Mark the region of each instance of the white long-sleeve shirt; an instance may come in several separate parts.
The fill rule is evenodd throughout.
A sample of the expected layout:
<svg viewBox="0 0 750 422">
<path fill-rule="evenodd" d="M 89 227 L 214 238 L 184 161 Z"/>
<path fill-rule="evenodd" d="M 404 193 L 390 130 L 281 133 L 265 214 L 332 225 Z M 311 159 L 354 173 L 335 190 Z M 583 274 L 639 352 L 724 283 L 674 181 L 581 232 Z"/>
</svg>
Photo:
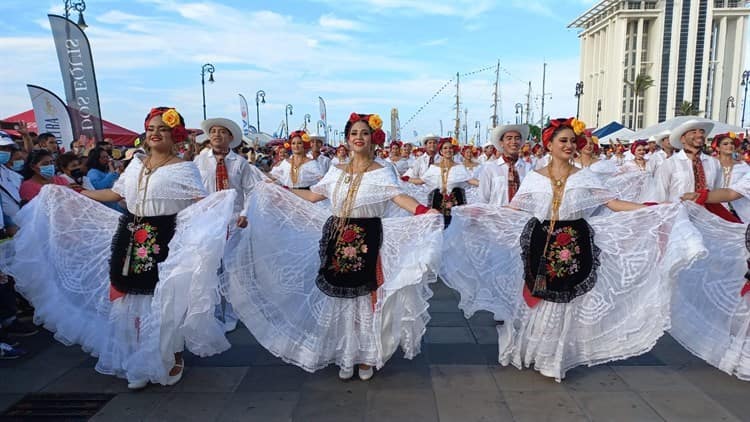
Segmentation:
<svg viewBox="0 0 750 422">
<path fill-rule="evenodd" d="M 670 202 L 678 202 L 683 194 L 695 191 L 695 179 L 693 171 L 693 164 L 683 150 L 682 150 L 663 162 L 657 169 L 654 178 L 654 201 L 659 202 L 669 201 Z M 700 157 L 703 167 L 706 179 L 706 187 L 711 190 L 721 188 L 722 184 L 722 175 L 721 166 L 718 160 L 705 154 L 701 153 Z"/>
<path fill-rule="evenodd" d="M 479 177 L 480 200 L 485 203 L 498 206 L 504 206 L 510 203 L 508 196 L 508 179 L 509 165 L 502 158 L 498 160 L 484 164 Z M 515 166 L 519 179 L 518 183 L 519 187 L 524 178 L 532 169 L 529 163 L 521 159 L 516 161 Z"/>
<path fill-rule="evenodd" d="M 246 159 L 235 153 L 230 151 L 225 158 L 230 188 L 235 189 L 237 194 L 234 206 L 234 215 L 246 216 L 250 198 L 250 194 L 255 183 L 267 178 L 258 169 L 248 163 Z M 204 187 L 210 193 L 216 192 L 216 168 L 217 164 L 215 156 L 212 150 L 207 148 L 193 160 L 199 170 Z"/>
</svg>

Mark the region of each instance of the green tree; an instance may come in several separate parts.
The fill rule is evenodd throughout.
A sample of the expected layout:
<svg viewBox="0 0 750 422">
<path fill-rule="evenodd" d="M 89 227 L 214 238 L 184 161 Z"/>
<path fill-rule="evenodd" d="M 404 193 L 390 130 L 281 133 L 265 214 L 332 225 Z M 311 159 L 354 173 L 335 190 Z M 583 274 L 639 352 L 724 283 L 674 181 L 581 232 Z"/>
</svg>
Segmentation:
<svg viewBox="0 0 750 422">
<path fill-rule="evenodd" d="M 703 111 L 698 110 L 696 106 L 692 102 L 686 101 L 682 101 L 676 108 L 676 116 L 698 116 Z"/>
<path fill-rule="evenodd" d="M 653 78 L 649 75 L 645 73 L 639 73 L 633 82 L 629 81 L 626 78 L 624 81 L 627 85 L 631 87 L 634 97 L 634 125 L 633 130 L 638 130 L 638 99 L 639 97 L 643 98 L 646 90 L 654 86 L 654 82 Z"/>
</svg>

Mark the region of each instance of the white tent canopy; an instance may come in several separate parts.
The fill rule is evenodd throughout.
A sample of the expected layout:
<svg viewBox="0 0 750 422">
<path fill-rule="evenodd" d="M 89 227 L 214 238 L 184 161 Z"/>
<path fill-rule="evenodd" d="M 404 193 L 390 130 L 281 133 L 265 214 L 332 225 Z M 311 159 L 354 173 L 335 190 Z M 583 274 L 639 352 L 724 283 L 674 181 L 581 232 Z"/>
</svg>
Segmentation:
<svg viewBox="0 0 750 422">
<path fill-rule="evenodd" d="M 602 145 L 609 145 L 620 140 L 630 140 L 635 133 L 635 132 L 627 128 L 623 128 L 618 130 L 599 139 L 599 143 Z"/>
<path fill-rule="evenodd" d="M 631 140 L 646 139 L 665 130 L 671 130 L 683 123 L 689 120 L 708 120 L 694 116 L 678 116 L 660 123 L 640 130 L 634 133 L 629 139 Z M 731 131 L 740 133 L 745 131 L 741 127 L 717 121 L 711 121 L 714 125 L 714 127 L 708 135 L 709 138 L 717 134 L 729 132 Z"/>
</svg>

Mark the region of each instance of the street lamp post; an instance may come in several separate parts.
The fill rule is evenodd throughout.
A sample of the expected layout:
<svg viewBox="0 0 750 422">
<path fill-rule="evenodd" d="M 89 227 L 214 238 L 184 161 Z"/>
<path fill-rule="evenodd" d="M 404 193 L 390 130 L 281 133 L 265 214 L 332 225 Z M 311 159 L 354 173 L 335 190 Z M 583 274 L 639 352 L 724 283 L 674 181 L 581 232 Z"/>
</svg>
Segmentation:
<svg viewBox="0 0 750 422">
<path fill-rule="evenodd" d="M 580 97 L 584 94 L 583 90 L 584 84 L 581 80 L 580 82 L 576 83 L 575 88 L 575 93 L 574 95 L 577 99 L 577 108 L 576 119 L 580 118 L 579 117 L 580 109 Z"/>
<path fill-rule="evenodd" d="M 475 128 L 477 131 L 477 144 L 481 144 L 481 122 L 479 121 L 475 121 Z"/>
<path fill-rule="evenodd" d="M 326 128 L 325 123 L 323 120 L 318 120 L 316 127 L 316 134 L 319 135 L 320 135 L 320 130 L 322 126 L 325 135 Z M 327 139 L 326 140 L 327 142 Z"/>
<path fill-rule="evenodd" d="M 523 104 L 519 103 L 516 103 L 515 106 L 516 120 L 516 124 L 519 124 L 523 122 Z"/>
<path fill-rule="evenodd" d="M 596 124 L 597 129 L 599 126 L 599 119 L 602 108 L 601 100 L 598 100 L 597 103 L 597 107 Z"/>
<path fill-rule="evenodd" d="M 215 70 L 215 66 L 209 63 L 207 63 L 202 66 L 201 75 L 202 92 L 203 104 L 203 117 L 206 121 L 206 109 L 205 86 L 205 74 L 208 73 L 209 75 L 209 82 L 212 83 L 214 82 L 213 74 Z"/>
<path fill-rule="evenodd" d="M 258 90 L 256 93 L 256 121 L 257 129 L 258 133 L 261 133 L 260 123 L 259 116 L 259 107 L 260 103 L 265 104 L 265 97 L 266 93 L 262 90 Z"/>
<path fill-rule="evenodd" d="M 729 111 L 730 107 L 734 108 L 735 106 L 735 100 L 733 96 L 731 96 L 727 98 L 726 110 L 725 119 L 725 123 L 728 123 L 729 115 Z"/>
<path fill-rule="evenodd" d="M 304 130 L 307 131 L 307 124 L 311 122 L 311 115 L 309 114 L 305 114 L 304 117 L 303 122 L 304 126 Z"/>
<path fill-rule="evenodd" d="M 287 104 L 285 108 L 285 121 L 286 133 L 287 137 L 289 136 L 289 132 L 288 119 L 289 115 L 293 115 L 293 107 L 291 104 Z"/>
<path fill-rule="evenodd" d="M 332 135 L 333 131 L 332 126 L 330 125 L 327 126 L 326 139 L 327 141 L 333 139 L 331 135 Z"/>
<path fill-rule="evenodd" d="M 741 85 L 744 86 L 744 94 L 742 114 L 741 125 L 744 129 L 745 115 L 745 110 L 747 98 L 748 88 L 749 83 L 750 85 L 750 71 L 747 70 L 743 72 Z"/>
<path fill-rule="evenodd" d="M 83 13 L 86 9 L 86 5 L 84 0 L 64 0 L 64 14 L 65 18 L 69 20 L 70 13 L 71 9 L 77 11 L 79 15 L 77 25 L 83 30 L 87 29 L 87 25 L 84 20 Z"/>
</svg>

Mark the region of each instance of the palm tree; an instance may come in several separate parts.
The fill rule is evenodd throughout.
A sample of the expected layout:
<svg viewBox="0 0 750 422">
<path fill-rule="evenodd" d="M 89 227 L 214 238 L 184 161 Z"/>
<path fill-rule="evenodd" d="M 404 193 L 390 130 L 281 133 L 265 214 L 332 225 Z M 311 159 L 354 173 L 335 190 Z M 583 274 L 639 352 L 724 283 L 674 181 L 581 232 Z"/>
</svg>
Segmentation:
<svg viewBox="0 0 750 422">
<path fill-rule="evenodd" d="M 676 109 L 676 116 L 698 116 L 703 111 L 698 110 L 696 106 L 692 102 L 686 101 L 682 101 Z"/>
<path fill-rule="evenodd" d="M 630 86 L 633 91 L 634 97 L 634 130 L 638 130 L 638 98 L 644 96 L 646 90 L 653 86 L 654 86 L 654 81 L 650 75 L 644 73 L 640 73 L 636 76 L 635 81 L 631 82 L 625 79 L 625 83 Z"/>
</svg>

